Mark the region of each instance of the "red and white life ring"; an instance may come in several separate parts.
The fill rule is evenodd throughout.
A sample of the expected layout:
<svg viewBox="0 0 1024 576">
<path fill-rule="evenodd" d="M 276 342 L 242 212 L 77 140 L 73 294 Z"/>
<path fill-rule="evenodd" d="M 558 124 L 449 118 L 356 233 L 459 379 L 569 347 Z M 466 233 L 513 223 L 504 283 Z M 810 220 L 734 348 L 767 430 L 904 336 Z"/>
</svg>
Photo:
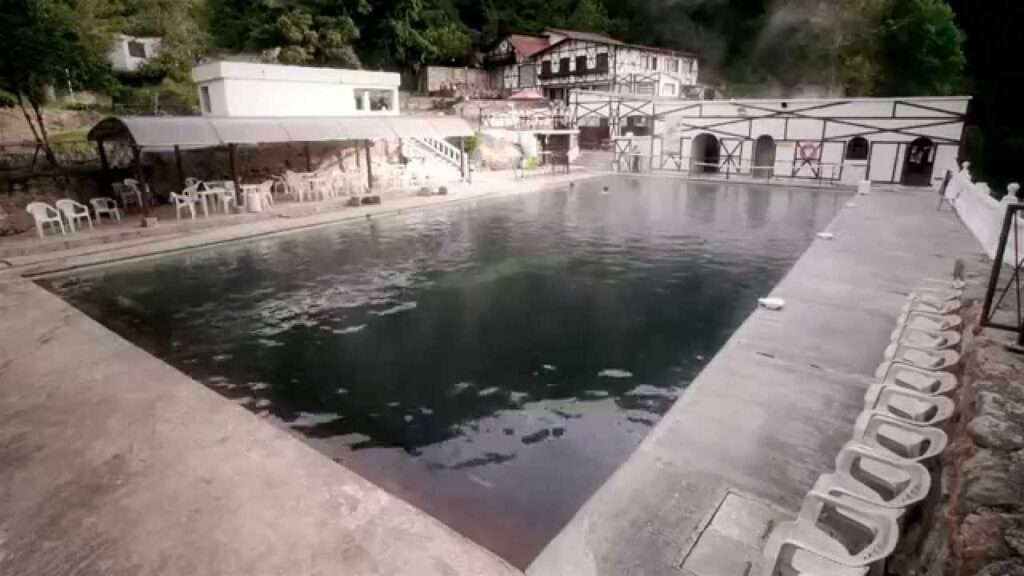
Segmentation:
<svg viewBox="0 0 1024 576">
<path fill-rule="evenodd" d="M 819 148 L 818 144 L 807 142 L 800 145 L 799 151 L 801 159 L 806 161 L 817 160 Z"/>
</svg>

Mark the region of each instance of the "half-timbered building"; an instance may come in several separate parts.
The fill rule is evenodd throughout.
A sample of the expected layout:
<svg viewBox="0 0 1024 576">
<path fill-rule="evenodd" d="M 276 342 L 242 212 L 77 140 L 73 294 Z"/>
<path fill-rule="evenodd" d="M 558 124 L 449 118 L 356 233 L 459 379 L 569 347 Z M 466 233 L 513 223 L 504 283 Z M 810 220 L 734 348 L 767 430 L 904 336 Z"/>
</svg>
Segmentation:
<svg viewBox="0 0 1024 576">
<path fill-rule="evenodd" d="M 547 98 L 567 101 L 571 89 L 584 89 L 682 99 L 697 86 L 698 62 L 694 55 L 666 49 L 629 44 L 601 34 L 549 28 L 542 36 L 510 35 L 485 55 L 485 66 L 492 71 L 495 85 L 506 92 L 527 88 L 539 88 Z"/>
<path fill-rule="evenodd" d="M 582 144 L 597 143 L 614 153 L 615 165 L 636 169 L 640 165 L 656 170 L 678 170 L 698 174 L 744 175 L 763 178 L 786 178 L 853 183 L 861 180 L 922 186 L 940 184 L 947 170 L 956 170 L 969 97 L 858 98 L 840 99 L 763 99 L 681 101 L 652 97 L 630 96 L 609 92 L 573 91 L 570 107 L 571 123 L 580 128 Z"/>
</svg>

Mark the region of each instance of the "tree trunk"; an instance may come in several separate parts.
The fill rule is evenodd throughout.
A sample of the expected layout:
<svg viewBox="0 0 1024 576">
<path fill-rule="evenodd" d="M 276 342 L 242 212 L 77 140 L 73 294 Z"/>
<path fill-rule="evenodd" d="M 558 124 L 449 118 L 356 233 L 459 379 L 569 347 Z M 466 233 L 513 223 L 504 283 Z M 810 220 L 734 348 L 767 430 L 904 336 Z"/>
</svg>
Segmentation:
<svg viewBox="0 0 1024 576">
<path fill-rule="evenodd" d="M 19 106 L 22 111 L 27 124 L 31 131 L 36 142 L 39 147 L 43 146 L 42 139 L 37 131 L 34 123 L 25 105 L 21 92 L 16 92 L 16 96 Z"/>
<path fill-rule="evenodd" d="M 45 125 L 42 111 L 39 103 L 30 97 L 29 101 L 34 111 L 39 128 L 44 152 L 48 160 L 54 167 L 58 166 L 58 162 L 51 146 Z"/>
</svg>

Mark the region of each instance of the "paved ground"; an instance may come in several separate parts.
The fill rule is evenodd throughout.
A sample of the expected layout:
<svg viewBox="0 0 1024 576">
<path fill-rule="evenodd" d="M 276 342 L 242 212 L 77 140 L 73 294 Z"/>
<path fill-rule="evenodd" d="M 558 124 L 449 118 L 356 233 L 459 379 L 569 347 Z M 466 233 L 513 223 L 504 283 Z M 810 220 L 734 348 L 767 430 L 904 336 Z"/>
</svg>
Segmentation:
<svg viewBox="0 0 1024 576">
<path fill-rule="evenodd" d="M 125 341 L 20 276 L 267 234 L 451 201 L 526 190 L 546 184 L 538 181 L 459 190 L 451 198 L 411 198 L 377 207 L 294 218 L 272 218 L 237 226 L 15 258 L 0 280 L 0 575 L 120 574 L 515 574 L 514 570 L 493 555 Z M 717 540 L 699 550 L 702 562 L 746 554 L 750 547 L 716 518 L 731 515 L 742 521 L 756 510 L 792 510 L 847 437 L 908 289 L 926 278 L 948 278 L 956 256 L 977 254 L 979 247 L 951 213 L 936 213 L 931 193 L 879 191 L 842 211 L 831 227 L 835 241 L 816 241 L 774 293 L 788 300 L 784 312 L 757 311 L 740 329 L 630 459 L 585 506 L 528 570 L 530 575 L 699 573 L 692 548 L 708 521 Z"/>
<path fill-rule="evenodd" d="M 834 456 L 852 433 L 853 422 L 863 407 L 863 395 L 879 362 L 908 291 L 929 278 L 952 278 L 954 260 L 961 255 L 975 261 L 981 247 L 951 212 L 937 213 L 932 192 L 878 191 L 852 199 L 856 207 L 843 209 L 829 228 L 835 240 L 816 240 L 772 294 L 787 300 L 783 312 L 756 311 L 739 329 L 630 458 L 589 501 L 526 571 L 530 576 L 611 574 L 744 576 L 745 561 L 757 556 L 756 542 L 761 536 L 720 538 L 698 547 L 701 559 L 690 558 L 700 534 L 730 492 L 749 496 L 767 505 L 794 513 L 818 475 L 831 469 Z M 746 530 L 767 531 L 767 522 L 750 522 Z M 705 562 L 710 555 L 722 563 Z"/>
</svg>

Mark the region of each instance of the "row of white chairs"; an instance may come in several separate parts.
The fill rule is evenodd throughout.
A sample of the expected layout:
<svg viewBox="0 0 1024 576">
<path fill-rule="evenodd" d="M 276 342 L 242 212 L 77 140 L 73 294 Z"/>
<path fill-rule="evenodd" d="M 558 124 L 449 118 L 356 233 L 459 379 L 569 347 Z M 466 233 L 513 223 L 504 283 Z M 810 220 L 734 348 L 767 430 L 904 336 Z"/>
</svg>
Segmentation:
<svg viewBox="0 0 1024 576">
<path fill-rule="evenodd" d="M 908 298 L 876 374 L 877 381 L 865 394 L 865 409 L 856 421 L 853 439 L 842 448 L 836 459 L 834 473 L 821 475 L 805 498 L 797 519 L 774 527 L 764 548 L 758 573 L 764 576 L 799 575 L 862 576 L 882 567 L 898 544 L 901 523 L 908 509 L 926 499 L 934 481 L 926 464 L 944 451 L 949 439 L 940 427 L 955 414 L 955 403 L 945 395 L 957 388 L 957 376 L 947 371 L 960 363 L 961 321 L 959 313 L 964 285 L 960 280 L 950 285 L 922 288 Z"/>
<path fill-rule="evenodd" d="M 91 199 L 89 203 L 92 208 L 92 213 L 87 205 L 66 198 L 57 200 L 53 205 L 38 201 L 29 203 L 24 209 L 33 217 L 38 236 L 43 239 L 47 226 L 63 235 L 73 233 L 87 225 L 90 230 L 94 229 L 92 214 L 95 214 L 96 220 L 100 221 L 104 215 L 112 220 L 121 221 L 121 214 L 117 204 L 113 199 L 105 197 Z"/>
</svg>

